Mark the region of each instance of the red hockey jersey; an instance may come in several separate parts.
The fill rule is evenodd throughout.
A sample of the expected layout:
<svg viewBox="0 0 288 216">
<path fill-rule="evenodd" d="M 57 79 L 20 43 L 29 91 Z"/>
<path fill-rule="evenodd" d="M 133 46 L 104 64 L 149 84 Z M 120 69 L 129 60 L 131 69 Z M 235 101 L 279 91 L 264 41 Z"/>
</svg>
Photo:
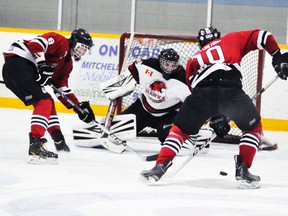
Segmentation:
<svg viewBox="0 0 288 216">
<path fill-rule="evenodd" d="M 49 32 L 38 36 L 30 40 L 26 40 L 18 41 L 12 44 L 13 49 L 10 50 L 6 53 L 12 53 L 18 55 L 31 61 L 37 66 L 37 64 L 33 56 L 36 53 L 44 53 L 45 59 L 47 65 L 54 65 L 55 69 L 53 75 L 51 79 L 51 83 L 62 90 L 74 103 L 78 104 L 79 102 L 77 98 L 68 86 L 68 79 L 71 72 L 73 68 L 73 62 L 71 57 L 69 43 L 68 39 L 61 35 L 57 33 L 53 32 Z M 71 105 L 64 100 L 60 95 L 57 95 L 58 99 L 68 108 L 71 108 Z"/>
<path fill-rule="evenodd" d="M 241 71 L 240 63 L 242 59 L 245 55 L 251 51 L 256 50 L 260 50 L 264 49 L 271 55 L 280 48 L 279 47 L 273 36 L 270 32 L 265 31 L 255 29 L 257 30 L 252 30 L 237 32 L 230 33 L 218 39 L 212 41 L 205 46 L 199 51 L 191 57 L 187 64 L 186 71 L 186 81 L 191 84 L 192 89 L 201 81 L 209 75 L 215 71 L 220 69 L 228 71 L 232 69 L 228 65 L 232 65 Z M 208 70 L 207 67 L 212 65 Z"/>
</svg>

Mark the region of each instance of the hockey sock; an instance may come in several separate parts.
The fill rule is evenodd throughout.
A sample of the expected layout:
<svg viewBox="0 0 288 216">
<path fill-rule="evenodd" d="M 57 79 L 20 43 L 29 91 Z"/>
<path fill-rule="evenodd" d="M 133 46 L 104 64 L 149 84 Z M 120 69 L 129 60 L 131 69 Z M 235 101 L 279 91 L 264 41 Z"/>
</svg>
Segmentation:
<svg viewBox="0 0 288 216">
<path fill-rule="evenodd" d="M 60 130 L 61 131 L 60 125 L 56 110 L 55 105 L 53 102 L 50 115 L 50 118 L 48 122 L 48 126 L 47 130 L 49 133 L 52 139 L 54 140 L 53 136 L 52 135 L 52 131 L 56 130 Z"/>
<path fill-rule="evenodd" d="M 240 155 L 242 159 L 242 163 L 246 164 L 248 168 L 250 168 L 252 164 L 254 157 L 256 153 L 256 149 L 253 147 L 246 145 L 241 145 L 239 150 L 240 150 L 239 156 Z"/>
<path fill-rule="evenodd" d="M 258 148 L 259 143 L 261 134 L 262 132 L 262 126 L 261 121 L 254 129 L 248 132 L 249 131 L 244 131 L 241 137 L 239 145 L 239 154 L 242 158 L 242 162 L 246 164 L 248 167 L 249 168 L 251 167 L 254 157 Z"/>
<path fill-rule="evenodd" d="M 182 132 L 180 128 L 178 126 L 174 125 L 173 125 L 168 135 L 163 144 L 156 162 L 156 164 L 163 164 L 168 160 L 172 161 L 176 155 L 180 151 L 182 143 L 190 136 L 183 132 Z"/>
<path fill-rule="evenodd" d="M 44 99 L 37 102 L 33 103 L 34 108 L 31 119 L 31 133 L 33 138 L 39 138 L 43 137 L 48 126 L 48 119 L 50 118 L 50 114 L 53 102 L 53 99 L 51 98 L 47 98 L 49 99 Z"/>
</svg>

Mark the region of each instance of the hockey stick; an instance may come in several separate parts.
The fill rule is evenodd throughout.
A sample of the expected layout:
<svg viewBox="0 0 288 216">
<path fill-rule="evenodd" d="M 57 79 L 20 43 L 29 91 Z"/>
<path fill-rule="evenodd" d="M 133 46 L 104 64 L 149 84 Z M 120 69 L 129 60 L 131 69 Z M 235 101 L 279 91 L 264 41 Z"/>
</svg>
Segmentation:
<svg viewBox="0 0 288 216">
<path fill-rule="evenodd" d="M 199 152 L 202 149 L 210 142 L 216 137 L 216 134 L 214 134 L 214 138 L 210 137 L 212 138 L 209 142 L 209 140 L 198 147 L 200 149 L 195 151 L 190 155 L 189 155 L 185 161 L 175 170 L 173 171 L 175 172 L 170 172 L 170 174 L 166 176 L 171 178 L 176 175 L 182 168 L 186 166 L 186 164 L 190 162 Z M 253 100 L 253 101 L 269 88 L 279 77 L 277 74 L 272 80 L 268 83 L 257 93 L 250 99 Z"/>
<path fill-rule="evenodd" d="M 193 153 L 188 156 L 186 160 L 184 160 L 182 164 L 175 170 L 173 171 L 175 172 L 169 172 L 164 176 L 170 178 L 176 175 L 182 168 L 186 166 L 186 164 L 190 162 L 201 150 L 210 144 L 213 139 L 217 136 L 214 132 L 213 135 L 208 139 L 201 145 L 197 147 L 196 148 L 193 152 Z"/>
<path fill-rule="evenodd" d="M 115 99 L 110 101 L 109 107 L 106 116 L 104 125 L 107 130 L 109 131 L 113 120 L 115 111 L 117 106 L 117 104 L 120 99 L 121 98 L 117 98 Z M 126 52 L 123 63 L 121 70 L 119 75 L 123 73 L 124 67 L 126 64 L 128 58 L 130 47 L 131 49 L 132 41 L 134 36 L 132 35 L 131 35 L 128 47 L 126 51 Z M 101 137 L 100 139 L 106 137 L 105 132 Z"/>
<path fill-rule="evenodd" d="M 205 147 L 211 142 L 209 141 L 215 139 L 214 134 L 214 130 L 209 127 L 205 126 L 203 128 L 203 125 L 196 136 L 189 136 L 183 144 L 181 149 L 177 155 L 180 155 L 181 150 L 185 149 L 185 148 L 189 151 L 188 155 L 187 153 L 181 156 L 186 156 L 192 154 L 196 149 L 197 148 L 208 142 L 208 143 Z M 158 152 L 158 154 L 154 154 L 149 156 L 146 156 L 146 161 L 156 161 L 159 154 Z M 211 134 L 207 135 L 207 131 L 211 132 Z M 184 145 L 185 144 L 187 145 Z M 202 147 L 201 148 L 202 150 Z M 194 149 L 191 149 L 192 148 Z"/>
<path fill-rule="evenodd" d="M 130 37 L 129 42 L 124 58 L 121 69 L 119 74 L 122 74 L 123 72 L 129 56 L 129 52 L 131 48 L 133 39 L 134 39 L 135 23 L 135 14 L 136 4 L 136 0 L 132 0 L 131 5 L 131 11 L 130 30 L 131 33 Z M 111 101 L 110 102 L 104 125 L 107 130 L 109 131 L 113 120 L 115 109 L 116 109 L 119 98 L 118 98 Z M 101 138 L 105 138 L 107 136 L 104 134 L 102 134 Z"/>
<path fill-rule="evenodd" d="M 113 119 L 115 110 L 117 106 L 118 99 L 114 99 L 116 100 L 111 100 L 110 103 L 107 114 L 105 120 L 104 127 L 108 130 L 110 130 L 110 128 L 112 124 Z"/>
<path fill-rule="evenodd" d="M 128 146 L 126 141 L 123 141 L 115 135 L 109 131 L 103 126 L 98 122 L 95 119 L 94 123 L 96 123 L 99 127 L 102 130 L 110 137 L 118 143 L 116 144 L 123 146 L 124 151 L 126 149 L 130 152 L 134 154 L 139 158 L 144 161 L 147 161 L 147 156 L 143 156 L 141 155 L 129 146 Z M 60 94 L 66 101 L 72 105 L 72 107 L 79 111 L 80 113 L 84 113 L 85 111 L 83 110 L 68 97 L 61 91 L 53 85 L 51 83 L 49 86 L 56 92 Z M 104 147 L 106 148 L 105 145 Z M 114 143 L 113 145 L 115 145 Z"/>
<path fill-rule="evenodd" d="M 56 92 L 61 95 L 61 97 L 65 99 L 72 107 L 78 111 L 82 114 L 86 112 L 83 110 L 68 97 L 60 90 L 53 85 L 51 84 L 48 85 Z M 126 141 L 123 141 L 113 134 L 112 134 L 103 126 L 98 122 L 95 119 L 94 123 L 96 123 L 101 129 L 102 130 L 107 134 L 114 140 L 119 144 L 117 145 L 126 145 Z"/>
</svg>

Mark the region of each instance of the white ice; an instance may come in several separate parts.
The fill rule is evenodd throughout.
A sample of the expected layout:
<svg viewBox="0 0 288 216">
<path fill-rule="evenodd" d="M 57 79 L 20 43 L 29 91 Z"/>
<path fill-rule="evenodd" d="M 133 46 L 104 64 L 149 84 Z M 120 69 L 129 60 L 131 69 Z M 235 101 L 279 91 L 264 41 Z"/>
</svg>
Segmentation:
<svg viewBox="0 0 288 216">
<path fill-rule="evenodd" d="M 0 149 L 0 216 L 124 216 L 251 216 L 281 216 L 288 215 L 288 152 L 287 133 L 265 131 L 265 135 L 271 140 L 278 143 L 280 149 L 269 152 L 258 152 L 255 158 L 253 166 L 250 171 L 261 176 L 261 188 L 253 190 L 243 190 L 237 189 L 237 183 L 234 177 L 234 162 L 233 157 L 238 151 L 237 145 L 213 143 L 208 154 L 201 154 L 192 159 L 178 174 L 171 178 L 164 178 L 154 186 L 149 186 L 140 181 L 139 174 L 143 169 L 149 169 L 154 166 L 154 162 L 144 162 L 134 155 L 128 152 L 121 154 L 112 153 L 105 150 L 78 147 L 73 144 L 71 125 L 80 124 L 76 114 L 60 114 L 60 119 L 63 131 L 67 141 L 71 148 L 70 156 L 60 154 L 60 161 L 58 165 L 32 165 L 27 163 L 28 153 L 28 134 L 30 127 L 30 120 L 31 110 L 2 109 L 0 111 L 1 124 Z M 137 139 L 127 143 L 141 154 L 146 155 L 154 153 L 160 148 L 155 139 Z M 178 167 L 185 157 L 176 157 L 170 171 Z M 51 150 L 55 150 L 51 141 L 47 146 Z M 219 175 L 220 170 L 229 174 L 225 176 Z"/>
</svg>

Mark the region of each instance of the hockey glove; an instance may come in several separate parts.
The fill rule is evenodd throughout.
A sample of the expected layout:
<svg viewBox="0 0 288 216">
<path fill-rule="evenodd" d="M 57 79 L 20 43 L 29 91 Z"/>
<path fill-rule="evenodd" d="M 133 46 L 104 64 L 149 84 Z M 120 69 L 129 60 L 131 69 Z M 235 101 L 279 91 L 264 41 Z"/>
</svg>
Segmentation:
<svg viewBox="0 0 288 216">
<path fill-rule="evenodd" d="M 221 116 L 212 117 L 210 120 L 210 126 L 214 131 L 218 137 L 223 139 L 226 134 L 230 131 L 230 126 L 229 121 L 226 116 L 221 115 Z"/>
<path fill-rule="evenodd" d="M 38 65 L 38 72 L 36 80 L 36 82 L 40 84 L 40 86 L 44 86 L 48 84 L 48 82 L 51 78 L 54 72 L 55 67 L 52 65 L 40 64 L 42 65 Z"/>
<path fill-rule="evenodd" d="M 288 74 L 288 52 L 283 54 L 282 55 L 279 49 L 273 56 L 272 59 L 272 64 L 276 72 L 281 79 L 286 80 L 287 80 Z"/>
<path fill-rule="evenodd" d="M 85 123 L 89 123 L 93 121 L 95 121 L 95 116 L 93 111 L 90 106 L 90 103 L 87 101 L 85 101 L 78 104 L 78 105 L 84 112 L 82 113 L 78 110 L 74 109 L 74 110 L 78 115 L 79 119 L 85 122 Z"/>
</svg>

